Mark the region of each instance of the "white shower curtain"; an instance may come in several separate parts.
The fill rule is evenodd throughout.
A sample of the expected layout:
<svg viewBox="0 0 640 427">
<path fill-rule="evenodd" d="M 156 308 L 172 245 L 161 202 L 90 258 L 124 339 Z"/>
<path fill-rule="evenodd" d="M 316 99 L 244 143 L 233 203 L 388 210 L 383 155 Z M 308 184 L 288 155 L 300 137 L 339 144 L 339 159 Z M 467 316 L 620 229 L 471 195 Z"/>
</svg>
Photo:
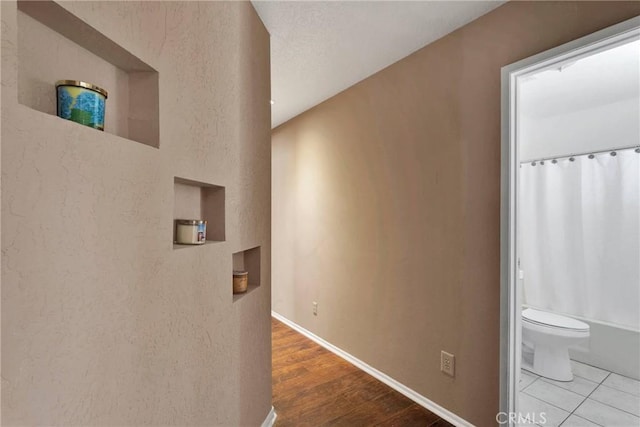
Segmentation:
<svg viewBox="0 0 640 427">
<path fill-rule="evenodd" d="M 592 160 L 586 156 L 576 156 L 574 161 L 560 159 L 555 164 L 550 161 L 522 164 L 520 168 L 519 223 L 520 268 L 524 273 L 524 303 L 542 309 L 620 325 L 640 331 L 640 154 L 631 149 L 616 151 L 616 157 L 608 153 L 596 154 Z"/>
</svg>

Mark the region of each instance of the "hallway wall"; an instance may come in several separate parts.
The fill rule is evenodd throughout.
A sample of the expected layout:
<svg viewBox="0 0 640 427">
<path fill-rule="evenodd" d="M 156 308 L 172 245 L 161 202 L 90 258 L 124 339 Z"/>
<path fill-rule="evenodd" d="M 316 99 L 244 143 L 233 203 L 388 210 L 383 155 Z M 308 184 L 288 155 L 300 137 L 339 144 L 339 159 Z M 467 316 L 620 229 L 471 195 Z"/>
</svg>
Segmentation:
<svg viewBox="0 0 640 427">
<path fill-rule="evenodd" d="M 269 35 L 249 2 L 24 2 L 19 10 L 15 1 L 2 2 L 2 425 L 162 426 L 259 426 L 271 409 L 270 252 L 270 106 Z M 193 247 L 173 247 L 173 221 L 178 210 L 200 214 L 200 188 L 192 186 L 196 197 L 181 197 L 175 177 L 226 187 L 221 212 L 227 211 L 221 241 Z M 121 83 L 110 84 L 105 133 L 55 117 L 55 81 L 61 79 L 87 80 L 101 87 L 102 79 Z M 159 147 L 114 134 L 114 120 L 127 95 L 131 105 L 153 93 L 152 87 L 126 92 L 143 78 L 136 70 L 126 72 L 118 67 L 134 56 L 157 71 L 158 98 L 144 108 L 130 108 L 120 124 L 131 128 L 146 115 L 159 114 Z M 260 286 L 238 300 L 232 294 L 232 253 L 261 246 Z M 66 33 L 84 32 L 73 42 L 23 14 L 27 5 L 32 12 L 51 7 L 57 14 L 43 13 L 39 18 L 84 21 L 86 25 L 59 25 Z M 86 43 L 118 64 L 108 63 L 79 44 Z M 210 238 L 215 232 L 217 217 L 210 221 Z M 41 112 L 31 102 L 46 104 L 48 111 Z M 113 42 L 103 44 L 96 31 Z"/>
<path fill-rule="evenodd" d="M 501 67 L 640 14 L 640 4 L 629 2 L 510 2 L 361 82 L 275 129 L 272 133 L 273 310 L 476 425 L 493 425 L 498 408 L 499 340 L 500 112 L 500 73 Z M 456 355 L 456 377 L 450 378 L 439 371 L 441 349 Z M 318 301 L 318 316 L 312 314 L 312 301 Z"/>
</svg>

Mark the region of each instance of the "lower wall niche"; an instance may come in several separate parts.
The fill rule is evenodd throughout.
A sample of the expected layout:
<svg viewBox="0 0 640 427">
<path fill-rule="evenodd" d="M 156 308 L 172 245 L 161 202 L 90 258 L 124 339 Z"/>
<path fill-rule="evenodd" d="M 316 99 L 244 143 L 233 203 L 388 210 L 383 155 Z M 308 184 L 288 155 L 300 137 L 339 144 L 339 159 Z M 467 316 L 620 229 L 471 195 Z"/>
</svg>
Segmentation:
<svg viewBox="0 0 640 427">
<path fill-rule="evenodd" d="M 246 293 L 233 294 L 233 301 L 236 301 L 260 286 L 260 263 L 261 253 L 260 246 L 256 247 L 239 252 L 234 253 L 232 257 L 233 259 L 233 271 L 244 271 L 248 272 L 248 285 Z M 230 277 L 231 289 L 233 293 L 232 277 Z"/>
</svg>

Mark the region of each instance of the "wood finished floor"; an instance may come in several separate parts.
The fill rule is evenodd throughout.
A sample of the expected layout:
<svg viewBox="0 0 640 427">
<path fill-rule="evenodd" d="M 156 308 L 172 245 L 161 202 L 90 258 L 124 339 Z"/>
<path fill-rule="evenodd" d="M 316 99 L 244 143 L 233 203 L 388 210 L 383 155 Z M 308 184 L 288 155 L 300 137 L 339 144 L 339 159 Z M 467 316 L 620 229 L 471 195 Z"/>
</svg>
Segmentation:
<svg viewBox="0 0 640 427">
<path fill-rule="evenodd" d="M 338 426 L 357 427 L 361 426 L 434 427 L 453 426 L 414 402 L 275 319 L 272 319 L 272 332 L 273 404 L 277 414 L 276 427 L 297 426 L 295 427 Z"/>
</svg>

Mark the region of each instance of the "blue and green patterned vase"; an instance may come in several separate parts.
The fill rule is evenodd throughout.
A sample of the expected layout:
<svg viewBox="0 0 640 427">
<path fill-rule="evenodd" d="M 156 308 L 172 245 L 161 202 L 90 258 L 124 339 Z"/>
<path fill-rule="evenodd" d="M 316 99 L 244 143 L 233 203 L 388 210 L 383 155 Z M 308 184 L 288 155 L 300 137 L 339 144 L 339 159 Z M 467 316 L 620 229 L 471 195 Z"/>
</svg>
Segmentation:
<svg viewBox="0 0 640 427">
<path fill-rule="evenodd" d="M 57 115 L 62 118 L 104 131 L 104 126 L 105 102 L 108 95 L 107 91 L 94 85 L 82 81 L 66 80 L 56 82 L 57 98 Z"/>
</svg>

